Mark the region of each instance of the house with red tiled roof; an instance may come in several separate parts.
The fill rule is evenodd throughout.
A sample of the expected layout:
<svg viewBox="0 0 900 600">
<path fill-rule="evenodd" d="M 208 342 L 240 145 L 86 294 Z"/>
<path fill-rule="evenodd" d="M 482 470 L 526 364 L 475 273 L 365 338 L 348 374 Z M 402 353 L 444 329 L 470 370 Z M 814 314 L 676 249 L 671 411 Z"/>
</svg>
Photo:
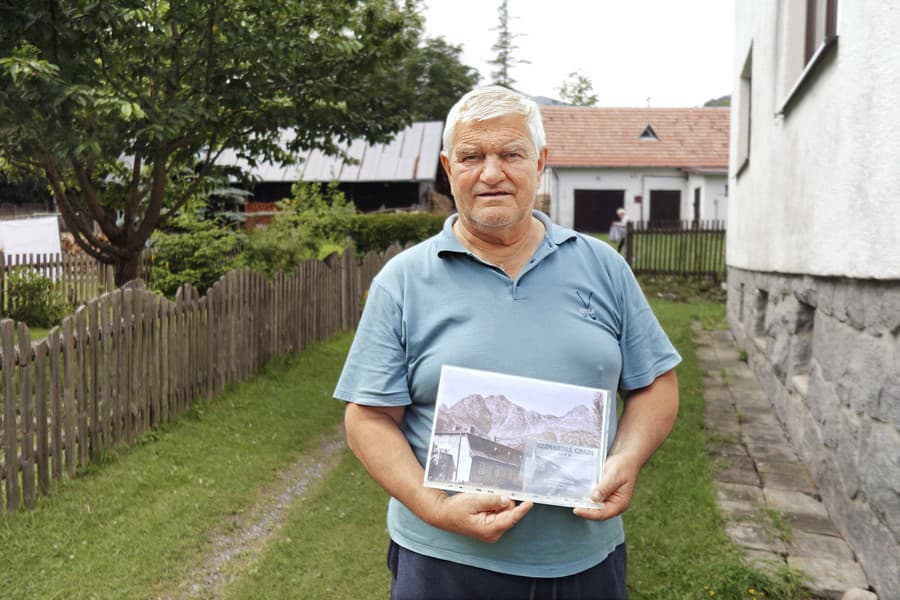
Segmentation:
<svg viewBox="0 0 900 600">
<path fill-rule="evenodd" d="M 624 207 L 630 219 L 655 222 L 682 220 L 727 220 L 727 184 L 730 108 L 604 108 L 564 106 L 541 106 L 549 154 L 540 192 L 555 222 L 581 231 L 604 232 L 615 218 L 616 208 Z"/>
</svg>

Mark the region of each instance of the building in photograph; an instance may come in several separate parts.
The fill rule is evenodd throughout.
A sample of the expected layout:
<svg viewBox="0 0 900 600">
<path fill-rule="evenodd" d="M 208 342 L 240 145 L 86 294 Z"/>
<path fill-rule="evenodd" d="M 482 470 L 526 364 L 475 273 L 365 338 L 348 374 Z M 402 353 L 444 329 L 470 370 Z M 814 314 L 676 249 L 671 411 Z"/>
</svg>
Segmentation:
<svg viewBox="0 0 900 600">
<path fill-rule="evenodd" d="M 494 486 L 509 490 L 521 489 L 523 452 L 481 436 L 471 429 L 467 431 L 434 432 L 428 479 L 471 485 L 479 485 Z"/>
<path fill-rule="evenodd" d="M 605 108 L 562 106 L 541 106 L 549 151 L 547 165 L 542 180 L 539 202 L 558 224 L 587 232 L 606 232 L 616 217 L 616 208 L 624 207 L 629 219 L 659 223 L 677 221 L 725 221 L 728 217 L 727 170 L 728 166 L 729 108 Z"/>
<path fill-rule="evenodd" d="M 746 350 L 777 415 L 803 459 L 809 463 L 824 504 L 843 537 L 849 542 L 880 598 L 900 598 L 900 290 L 900 76 L 900 11 L 893 2 L 812 0 L 808 2 L 737 2 L 736 7 L 735 93 L 732 99 L 727 246 L 728 320 L 739 344 Z"/>
</svg>

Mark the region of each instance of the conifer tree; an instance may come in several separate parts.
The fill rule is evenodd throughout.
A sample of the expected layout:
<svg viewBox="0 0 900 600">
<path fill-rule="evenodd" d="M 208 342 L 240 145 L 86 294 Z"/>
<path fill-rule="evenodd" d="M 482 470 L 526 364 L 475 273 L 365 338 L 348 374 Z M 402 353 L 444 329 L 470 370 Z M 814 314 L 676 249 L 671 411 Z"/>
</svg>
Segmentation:
<svg viewBox="0 0 900 600">
<path fill-rule="evenodd" d="M 514 58 L 513 54 L 518 48 L 514 43 L 514 39 L 523 35 L 512 33 L 509 26 L 510 18 L 508 8 L 508 0 L 501 0 L 498 10 L 499 24 L 490 30 L 498 32 L 497 42 L 491 47 L 496 53 L 496 57 L 488 62 L 496 68 L 491 74 L 493 84 L 503 86 L 511 89 L 516 82 L 510 72 L 513 65 L 518 64 L 526 64 L 530 61 Z"/>
</svg>

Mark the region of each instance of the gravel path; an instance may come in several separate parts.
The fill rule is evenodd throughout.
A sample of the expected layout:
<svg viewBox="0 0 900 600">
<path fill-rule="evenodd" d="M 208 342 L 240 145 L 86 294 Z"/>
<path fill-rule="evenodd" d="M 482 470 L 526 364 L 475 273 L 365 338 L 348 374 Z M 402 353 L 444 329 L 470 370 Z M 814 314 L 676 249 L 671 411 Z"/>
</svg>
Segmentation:
<svg viewBox="0 0 900 600">
<path fill-rule="evenodd" d="M 227 525 L 213 533 L 205 551 L 199 558 L 185 580 L 168 585 L 157 597 L 167 599 L 208 598 L 222 598 L 227 585 L 258 560 L 266 546 L 284 523 L 291 505 L 313 485 L 322 479 L 338 462 L 344 443 L 343 428 L 338 428 L 326 436 L 318 448 L 301 456 L 297 461 L 282 471 L 275 483 L 260 491 L 254 504 L 232 518 Z"/>
</svg>

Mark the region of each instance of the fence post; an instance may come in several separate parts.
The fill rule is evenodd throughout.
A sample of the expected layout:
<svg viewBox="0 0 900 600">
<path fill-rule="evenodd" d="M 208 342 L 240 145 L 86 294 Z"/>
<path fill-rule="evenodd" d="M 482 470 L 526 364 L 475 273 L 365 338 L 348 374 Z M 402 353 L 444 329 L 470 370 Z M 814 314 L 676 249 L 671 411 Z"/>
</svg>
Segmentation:
<svg viewBox="0 0 900 600">
<path fill-rule="evenodd" d="M 6 315 L 6 297 L 7 299 L 6 290 L 6 256 L 2 249 L 0 249 L 0 314 Z"/>
<path fill-rule="evenodd" d="M 633 222 L 629 221 L 626 224 L 625 251 L 625 258 L 627 263 L 633 268 L 633 239 L 632 235 L 634 231 L 634 227 Z"/>
<path fill-rule="evenodd" d="M 4 440 L 5 469 L 4 476 L 5 480 L 6 504 L 8 512 L 15 512 L 20 506 L 19 490 L 19 467 L 16 424 L 17 416 L 17 405 L 15 391 L 15 378 L 16 374 L 15 323 L 10 319 L 5 319 L 0 322 L 0 343 L 2 347 L 3 364 L 2 369 L 3 382 Z"/>
</svg>

